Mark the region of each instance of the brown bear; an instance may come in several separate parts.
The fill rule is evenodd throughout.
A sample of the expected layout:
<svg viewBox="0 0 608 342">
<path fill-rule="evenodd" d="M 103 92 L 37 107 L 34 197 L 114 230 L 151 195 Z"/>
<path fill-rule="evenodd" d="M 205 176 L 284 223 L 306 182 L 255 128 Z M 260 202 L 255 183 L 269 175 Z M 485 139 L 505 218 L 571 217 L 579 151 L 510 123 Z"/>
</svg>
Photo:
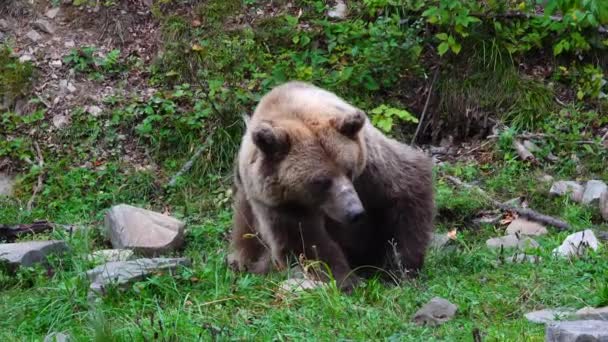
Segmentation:
<svg viewBox="0 0 608 342">
<path fill-rule="evenodd" d="M 324 262 L 342 290 L 351 290 L 361 278 L 352 273 L 355 268 L 405 272 L 415 276 L 423 265 L 433 227 L 434 203 L 431 158 L 421 151 L 387 137 L 372 125 L 364 112 L 345 101 L 333 93 L 304 82 L 292 81 L 276 87 L 263 97 L 247 122 L 235 165 L 233 227 L 228 261 L 234 269 L 263 274 L 269 272 L 273 266 L 283 270 L 290 254 Z"/>
</svg>

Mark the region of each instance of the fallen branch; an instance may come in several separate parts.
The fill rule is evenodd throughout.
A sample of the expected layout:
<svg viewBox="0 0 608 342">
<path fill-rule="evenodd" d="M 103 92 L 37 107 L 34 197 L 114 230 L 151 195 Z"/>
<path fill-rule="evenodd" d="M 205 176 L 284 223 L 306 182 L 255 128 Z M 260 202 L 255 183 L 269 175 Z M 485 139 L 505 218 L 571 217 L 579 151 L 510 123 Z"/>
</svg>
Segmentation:
<svg viewBox="0 0 608 342">
<path fill-rule="evenodd" d="M 0 225 L 0 241 L 10 242 L 9 243 L 13 242 L 22 235 L 27 234 L 36 234 L 54 230 L 54 225 L 46 221 L 37 221 L 30 224 L 21 224 L 16 226 Z"/>
<path fill-rule="evenodd" d="M 515 149 L 519 157 L 524 161 L 529 161 L 534 164 L 537 164 L 538 162 L 535 157 L 530 150 L 523 145 L 519 140 L 515 139 L 513 141 L 513 146 Z"/>
<path fill-rule="evenodd" d="M 506 211 L 511 211 L 515 212 L 521 216 L 533 221 L 553 226 L 561 230 L 565 230 L 570 229 L 570 226 L 565 222 L 559 219 L 539 213 L 531 209 L 518 207 L 510 204 L 500 202 L 494 199 L 483 190 L 478 187 L 464 182 L 458 178 L 453 176 L 446 176 L 446 178 L 456 186 L 467 189 L 476 191 L 494 206 Z"/>
<path fill-rule="evenodd" d="M 432 94 L 433 88 L 438 76 L 439 72 L 439 67 L 437 67 L 434 73 L 434 75 L 430 85 L 429 88 L 425 104 L 417 127 L 411 142 L 412 146 L 415 143 L 426 115 Z"/>
<path fill-rule="evenodd" d="M 210 134 L 204 143 L 197 149 L 193 155 L 182 167 L 169 181 L 167 187 L 174 187 L 180 177 L 191 169 L 193 165 L 195 160 L 199 158 L 203 151 L 208 147 L 211 142 L 212 133 Z"/>
<path fill-rule="evenodd" d="M 33 189 L 33 193 L 30 199 L 27 204 L 27 210 L 31 212 L 36 195 L 42 190 L 45 173 L 43 169 L 44 165 L 44 160 L 39 146 L 37 142 L 33 142 L 37 153 L 38 165 L 40 169 L 40 173 L 38 177 L 37 183 Z"/>
</svg>

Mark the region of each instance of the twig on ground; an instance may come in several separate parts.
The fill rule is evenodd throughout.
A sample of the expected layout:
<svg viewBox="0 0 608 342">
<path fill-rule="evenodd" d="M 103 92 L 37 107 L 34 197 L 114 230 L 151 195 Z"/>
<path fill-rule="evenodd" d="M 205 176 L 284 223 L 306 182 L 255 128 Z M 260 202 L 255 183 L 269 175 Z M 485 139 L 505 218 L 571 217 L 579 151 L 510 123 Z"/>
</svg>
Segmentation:
<svg viewBox="0 0 608 342">
<path fill-rule="evenodd" d="M 506 211 L 513 211 L 521 216 L 533 221 L 553 226 L 561 230 L 565 230 L 570 229 L 570 226 L 565 222 L 559 219 L 539 213 L 531 209 L 518 207 L 510 204 L 502 203 L 494 199 L 482 189 L 476 186 L 464 182 L 458 178 L 453 176 L 446 176 L 447 179 L 455 185 L 459 187 L 476 191 L 494 206 Z"/>
<path fill-rule="evenodd" d="M 439 72 L 439 67 L 437 67 L 434 73 L 434 75 L 428 90 L 426 101 L 417 127 L 411 142 L 412 146 L 415 143 L 421 128 L 424 122 L 424 121 L 428 108 L 432 94 L 434 85 L 437 79 Z"/>
<path fill-rule="evenodd" d="M 30 224 L 21 224 L 16 226 L 12 226 L 4 225 L 0 224 L 0 241 L 10 242 L 14 242 L 19 236 L 26 234 L 33 234 L 46 232 L 54 229 L 54 225 L 46 221 L 37 221 Z"/>
<path fill-rule="evenodd" d="M 174 187 L 177 181 L 180 177 L 191 169 L 193 165 L 195 160 L 199 158 L 202 153 L 209 145 L 211 141 L 213 134 L 211 133 L 203 144 L 197 149 L 193 155 L 182 167 L 170 180 L 167 187 Z"/>
<path fill-rule="evenodd" d="M 515 139 L 513 141 L 513 146 L 515 149 L 519 157 L 524 161 L 529 161 L 534 164 L 537 164 L 538 162 L 535 157 L 519 140 Z"/>
<path fill-rule="evenodd" d="M 40 169 L 38 178 L 37 183 L 35 186 L 31 197 L 27 204 L 27 210 L 31 212 L 36 195 L 42 190 L 45 173 L 43 169 L 44 165 L 44 160 L 38 143 L 34 141 L 34 146 L 36 150 L 37 155 L 38 165 Z"/>
</svg>

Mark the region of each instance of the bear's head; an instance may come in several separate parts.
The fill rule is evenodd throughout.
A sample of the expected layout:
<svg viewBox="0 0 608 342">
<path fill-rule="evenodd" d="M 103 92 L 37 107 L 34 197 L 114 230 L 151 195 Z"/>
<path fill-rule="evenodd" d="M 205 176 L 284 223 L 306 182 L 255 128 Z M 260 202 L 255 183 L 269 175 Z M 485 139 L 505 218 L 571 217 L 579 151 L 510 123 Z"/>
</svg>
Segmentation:
<svg viewBox="0 0 608 342">
<path fill-rule="evenodd" d="M 352 181 L 364 171 L 366 159 L 366 152 L 364 138 L 361 132 L 366 120 L 365 114 L 358 110 L 346 115 L 342 113 L 336 116 L 319 116 L 314 120 L 305 121 L 295 117 L 264 119 L 255 120 L 248 128 L 248 133 L 253 144 L 248 160 L 241 164 L 240 172 L 249 174 L 247 188 L 251 190 L 249 195 L 269 206 L 277 207 L 282 206 L 305 209 L 307 212 L 320 210 L 334 220 L 344 223 L 353 223 L 363 217 L 364 209 Z"/>
</svg>

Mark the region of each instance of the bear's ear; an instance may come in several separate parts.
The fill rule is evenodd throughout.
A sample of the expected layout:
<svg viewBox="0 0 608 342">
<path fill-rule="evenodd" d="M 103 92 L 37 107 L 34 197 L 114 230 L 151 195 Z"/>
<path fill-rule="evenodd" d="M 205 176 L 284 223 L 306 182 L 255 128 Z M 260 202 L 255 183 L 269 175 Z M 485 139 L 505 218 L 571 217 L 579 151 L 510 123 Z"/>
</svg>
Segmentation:
<svg viewBox="0 0 608 342">
<path fill-rule="evenodd" d="M 342 118 L 332 120 L 334 127 L 341 133 L 349 138 L 353 138 L 362 128 L 365 122 L 365 115 L 362 111 L 358 110 L 357 111 Z"/>
<path fill-rule="evenodd" d="M 274 127 L 268 122 L 261 122 L 252 132 L 252 139 L 255 145 L 267 156 L 277 157 L 288 152 L 290 146 L 288 134 L 284 129 L 278 127 Z"/>
</svg>

